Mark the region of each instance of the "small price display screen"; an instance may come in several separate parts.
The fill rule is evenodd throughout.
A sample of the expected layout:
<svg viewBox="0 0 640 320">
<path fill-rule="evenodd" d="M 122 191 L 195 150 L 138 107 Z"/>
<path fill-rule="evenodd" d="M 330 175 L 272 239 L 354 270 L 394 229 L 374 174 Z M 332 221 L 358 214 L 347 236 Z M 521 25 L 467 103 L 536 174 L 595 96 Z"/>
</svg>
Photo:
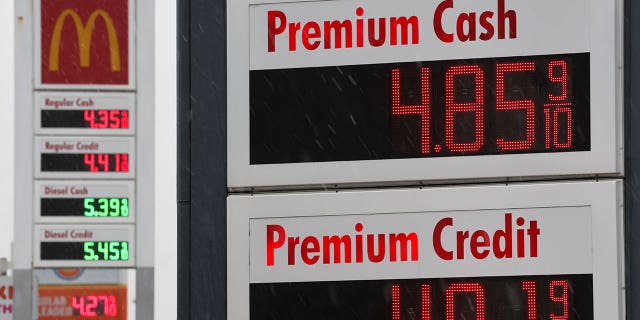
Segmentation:
<svg viewBox="0 0 640 320">
<path fill-rule="evenodd" d="M 124 284 L 95 284 L 51 285 L 41 284 L 38 289 L 38 319 L 42 320 L 85 319 L 108 320 L 123 320 L 127 319 L 127 286 Z"/>
<path fill-rule="evenodd" d="M 35 157 L 35 178 L 61 178 L 65 179 L 74 178 L 110 177 L 131 178 L 135 177 L 135 139 L 131 137 L 86 137 L 79 139 L 75 137 L 35 137 L 36 146 Z"/>
<path fill-rule="evenodd" d="M 582 274 L 567 275 L 459 278 L 383 280 L 280 283 L 250 283 L 250 319 L 255 320 L 334 319 L 339 320 L 356 319 L 379 320 L 394 320 L 413 319 L 420 320 L 443 319 L 490 319 L 494 320 L 561 319 L 594 319 L 592 275 Z"/>
<path fill-rule="evenodd" d="M 135 95 L 130 93 L 116 92 L 35 92 L 35 98 L 34 126 L 37 134 L 99 135 L 103 134 L 116 135 L 135 135 L 135 124 L 136 118 Z"/>
<path fill-rule="evenodd" d="M 41 110 L 41 128 L 78 128 L 101 129 L 129 129 L 129 110 L 113 110 L 99 109 L 97 110 Z"/>
<path fill-rule="evenodd" d="M 95 267 L 128 267 L 135 266 L 135 229 L 133 224 L 127 224 L 119 222 L 119 224 L 88 224 L 84 222 L 88 219 L 100 219 L 87 216 L 82 222 L 75 224 L 71 223 L 67 224 L 58 223 L 54 224 L 35 224 L 37 238 L 34 244 L 34 266 L 39 267 L 72 268 Z"/>
<path fill-rule="evenodd" d="M 86 198 L 41 198 L 40 202 L 41 216 L 46 217 L 129 217 L 129 198 L 116 198 L 104 197 L 100 198 L 90 197 Z"/>
<path fill-rule="evenodd" d="M 43 260 L 73 260 L 96 261 L 129 261 L 129 242 L 125 241 L 71 241 L 69 242 L 41 242 L 40 257 Z"/>
<path fill-rule="evenodd" d="M 133 181 L 115 181 L 111 180 L 101 181 L 75 180 L 40 180 L 35 183 L 36 194 L 34 199 L 35 203 L 34 208 L 35 218 L 38 222 L 65 223 L 130 223 L 135 221 L 135 190 Z"/>
<path fill-rule="evenodd" d="M 590 53 L 570 54 L 378 64 L 255 70 L 250 70 L 250 164 L 266 164 L 385 159 L 587 151 L 591 150 L 590 111 Z"/>
<path fill-rule="evenodd" d="M 129 172 L 129 155 L 118 153 L 86 153 L 82 154 L 78 153 L 67 154 L 63 153 L 43 153 L 41 156 L 41 169 L 43 172 L 52 171 L 77 172 Z"/>
</svg>

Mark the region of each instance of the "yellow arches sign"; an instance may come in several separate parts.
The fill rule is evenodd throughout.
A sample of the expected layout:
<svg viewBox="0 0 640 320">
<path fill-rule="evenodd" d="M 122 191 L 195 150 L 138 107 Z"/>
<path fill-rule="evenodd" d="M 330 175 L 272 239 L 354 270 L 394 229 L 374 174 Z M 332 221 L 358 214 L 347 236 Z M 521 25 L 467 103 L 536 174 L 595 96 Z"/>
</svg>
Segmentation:
<svg viewBox="0 0 640 320">
<path fill-rule="evenodd" d="M 111 64 L 110 65 L 111 71 L 121 71 L 120 55 L 120 51 L 115 27 L 109 13 L 102 9 L 98 9 L 92 12 L 85 25 L 76 11 L 70 9 L 66 9 L 57 17 L 53 32 L 49 52 L 49 71 L 59 71 L 59 58 L 61 35 L 62 29 L 67 17 L 71 16 L 76 30 L 80 53 L 80 67 L 90 67 L 90 53 L 92 36 L 97 17 L 102 17 L 107 28 Z"/>
<path fill-rule="evenodd" d="M 130 0 L 38 0 L 40 16 L 39 66 L 40 84 L 45 85 L 114 85 L 131 85 L 132 70 L 130 65 L 133 52 L 131 28 L 134 24 Z"/>
</svg>

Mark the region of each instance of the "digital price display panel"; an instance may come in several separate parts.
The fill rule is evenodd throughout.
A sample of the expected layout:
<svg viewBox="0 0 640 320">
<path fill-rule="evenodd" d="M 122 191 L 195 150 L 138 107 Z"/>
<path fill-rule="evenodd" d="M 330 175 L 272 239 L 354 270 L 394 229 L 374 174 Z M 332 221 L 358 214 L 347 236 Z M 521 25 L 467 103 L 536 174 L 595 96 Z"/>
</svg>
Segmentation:
<svg viewBox="0 0 640 320">
<path fill-rule="evenodd" d="M 546 184 L 368 191 L 275 195 L 231 196 L 228 203 L 228 296 L 230 317 L 234 319 L 352 319 L 356 317 L 385 320 L 418 319 L 621 319 L 623 298 L 623 244 L 620 240 L 622 213 L 620 199 L 622 183 L 614 181 Z"/>
<path fill-rule="evenodd" d="M 126 181 L 88 181 L 35 181 L 36 196 L 34 208 L 35 212 L 35 221 L 46 223 L 95 223 L 99 222 L 110 223 L 131 223 L 135 221 L 135 200 L 134 183 Z"/>
<path fill-rule="evenodd" d="M 321 1 L 290 3 L 260 3 L 242 0 L 229 6 L 228 20 L 249 28 L 228 42 L 228 119 L 228 181 L 231 189 L 244 190 L 259 187 L 356 184 L 379 185 L 391 182 L 420 183 L 472 180 L 502 180 L 552 176 L 620 175 L 622 170 L 621 74 L 622 48 L 613 41 L 621 35 L 619 17 L 604 12 L 615 12 L 615 3 L 569 0 L 561 4 L 550 0 L 523 3 L 507 0 L 498 2 L 402 0 L 396 3 L 376 0 L 368 1 Z"/>
<path fill-rule="evenodd" d="M 82 285 L 42 285 L 38 286 L 39 304 L 38 308 L 39 314 L 38 320 L 63 320 L 83 319 L 106 320 L 127 320 L 127 286 L 123 284 L 84 284 Z"/>
<path fill-rule="evenodd" d="M 499 277 L 377 280 L 352 281 L 265 283 L 255 283 L 250 285 L 251 319 L 333 319 L 353 319 L 355 314 L 360 319 L 385 320 L 418 319 L 422 320 L 445 319 L 593 319 L 593 291 L 591 275 L 572 275 Z"/>
<path fill-rule="evenodd" d="M 470 59 L 367 65 L 265 70 L 253 70 L 250 74 L 250 103 L 251 113 L 250 164 L 262 164 L 462 156 L 502 154 L 590 151 L 590 114 L 589 53 L 576 54 L 480 59 Z"/>
<path fill-rule="evenodd" d="M 36 225 L 34 234 L 36 238 L 34 242 L 34 265 L 40 267 L 130 267 L 135 266 L 135 248 L 134 225 L 79 225 L 75 226 L 57 225 Z"/>
<path fill-rule="evenodd" d="M 35 178 L 94 178 L 98 179 L 111 178 L 135 178 L 135 171 L 134 138 L 98 137 L 93 138 L 55 137 L 35 137 Z"/>
<path fill-rule="evenodd" d="M 94 135 L 135 135 L 135 95 L 131 93 L 119 93 L 43 92 L 36 92 L 34 99 L 36 106 L 34 115 L 36 134 L 71 134 Z"/>
</svg>

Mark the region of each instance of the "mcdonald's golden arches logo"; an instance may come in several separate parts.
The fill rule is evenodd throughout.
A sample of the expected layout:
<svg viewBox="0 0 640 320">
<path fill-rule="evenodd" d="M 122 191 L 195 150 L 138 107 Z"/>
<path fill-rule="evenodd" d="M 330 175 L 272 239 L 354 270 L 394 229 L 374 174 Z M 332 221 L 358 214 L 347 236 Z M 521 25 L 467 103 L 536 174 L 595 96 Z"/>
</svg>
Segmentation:
<svg viewBox="0 0 640 320">
<path fill-rule="evenodd" d="M 128 64 L 129 52 L 129 42 L 128 0 L 41 0 L 41 76 L 43 84 L 129 84 Z"/>
</svg>

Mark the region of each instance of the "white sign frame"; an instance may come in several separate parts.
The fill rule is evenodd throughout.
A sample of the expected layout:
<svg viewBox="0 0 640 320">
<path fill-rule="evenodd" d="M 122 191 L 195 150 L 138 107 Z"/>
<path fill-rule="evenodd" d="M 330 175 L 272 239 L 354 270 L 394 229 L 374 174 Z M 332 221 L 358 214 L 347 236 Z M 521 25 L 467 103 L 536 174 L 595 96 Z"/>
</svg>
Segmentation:
<svg viewBox="0 0 640 320">
<path fill-rule="evenodd" d="M 39 224 L 34 226 L 33 266 L 37 268 L 46 268 L 50 267 L 61 268 L 74 267 L 72 268 L 97 267 L 119 267 L 128 268 L 136 266 L 136 253 L 137 245 L 134 225 L 73 225 Z M 84 240 L 89 241 L 128 241 L 129 259 L 125 261 L 109 261 L 101 260 L 95 261 L 73 260 L 42 260 L 40 254 L 41 252 L 40 243 L 44 241 L 43 236 L 45 229 L 52 230 L 67 230 L 90 231 L 95 235 L 90 239 L 81 239 L 75 240 L 81 242 Z M 51 239 L 46 242 L 61 242 L 74 241 L 70 239 Z"/>
<path fill-rule="evenodd" d="M 124 93 L 120 92 L 116 93 L 94 92 L 48 92 L 40 91 L 34 93 L 34 126 L 36 135 L 121 135 L 135 135 L 136 117 L 136 101 L 134 93 Z M 41 126 L 41 111 L 46 110 L 94 110 L 92 109 L 109 110 L 127 110 L 129 114 L 129 128 L 123 129 L 111 129 L 107 128 L 103 129 L 83 128 L 45 128 Z M 73 103 L 71 106 L 63 106 L 59 107 L 51 106 L 46 106 L 45 101 L 52 98 L 59 100 L 65 100 Z M 80 106 L 77 105 L 78 98 L 82 101 L 86 101 L 90 98 L 96 104 L 90 107 Z"/>
<path fill-rule="evenodd" d="M 136 168 L 135 137 L 104 137 L 100 136 L 92 137 L 74 137 L 52 136 L 37 136 L 34 140 L 34 178 L 78 179 L 82 178 L 91 179 L 109 179 L 113 178 L 132 179 L 136 177 Z M 59 143 L 65 143 L 74 146 L 72 150 L 63 150 L 59 152 L 47 152 L 50 153 L 118 153 L 128 154 L 129 168 L 129 172 L 66 172 L 62 171 L 58 172 L 43 172 L 41 169 L 41 154 L 46 152 L 46 142 L 61 144 Z M 75 147 L 79 143 L 85 144 L 98 143 L 98 149 L 89 151 L 79 150 Z"/>
<path fill-rule="evenodd" d="M 459 42 L 447 46 L 429 42 L 430 50 L 403 49 L 390 49 L 378 54 L 370 48 L 346 49 L 342 51 L 319 50 L 297 54 L 285 53 L 265 62 L 265 53 L 257 52 L 260 44 L 252 44 L 251 30 L 255 19 L 250 19 L 252 10 L 265 10 L 265 6 L 291 12 L 291 22 L 299 16 L 314 15 L 316 11 L 327 12 L 332 5 L 351 8 L 346 14 L 355 19 L 353 11 L 356 6 L 367 6 L 367 10 L 380 3 L 383 9 L 397 12 L 404 4 L 379 1 L 322 1 L 296 2 L 247 0 L 228 2 L 228 30 L 234 30 L 233 36 L 227 39 L 228 123 L 228 187 L 233 190 L 245 190 L 253 188 L 271 188 L 275 186 L 346 185 L 354 184 L 419 183 L 461 181 L 503 181 L 515 179 L 536 179 L 553 176 L 621 176 L 623 172 L 622 94 L 623 80 L 622 1 L 589 0 L 587 3 L 576 1 L 579 12 L 559 10 L 565 17 L 558 26 L 573 26 L 572 21 L 586 24 L 576 24 L 581 34 L 563 34 L 580 38 L 583 42 L 563 41 L 558 37 L 547 46 L 542 46 L 535 40 L 526 45 L 528 39 L 519 39 L 514 43 L 505 38 L 499 42 L 474 43 L 466 47 Z M 578 152 L 490 155 L 452 157 L 272 164 L 250 165 L 250 150 L 249 70 L 253 69 L 371 63 L 536 55 L 579 52 L 590 51 L 591 121 L 591 150 Z M 525 17 L 526 12 L 537 12 L 535 16 L 526 16 L 537 28 L 550 22 L 540 19 L 546 2 L 521 2 L 507 1 L 508 5 L 520 5 L 532 10 L 519 11 L 519 18 Z M 535 29 L 530 25 L 519 25 L 519 32 L 527 28 Z M 259 27 L 267 38 L 266 25 Z M 463 6 L 454 12 L 466 12 Z M 407 10 L 406 15 L 414 14 L 415 10 Z M 435 1 L 424 6 L 437 6 Z M 344 18 L 337 14 L 329 18 Z M 402 0 L 410 5 L 412 0 Z"/>
<path fill-rule="evenodd" d="M 227 253 L 228 308 L 230 319 L 249 320 L 249 285 L 251 281 L 250 242 L 250 220 L 257 219 L 320 217 L 355 215 L 362 215 L 363 219 L 372 214 L 419 212 L 447 212 L 471 210 L 569 207 L 586 206 L 591 207 L 591 239 L 592 259 L 594 319 L 624 319 L 624 254 L 622 192 L 622 181 L 609 180 L 597 182 L 573 182 L 433 188 L 427 189 L 407 189 L 286 194 L 245 195 L 233 195 L 228 198 Z M 376 279 L 401 277 L 399 269 L 376 275 Z M 333 273 L 330 279 L 335 280 L 341 277 L 341 273 Z M 524 270 L 528 274 L 536 274 L 531 270 Z M 546 274 L 538 269 L 539 274 Z"/>
<path fill-rule="evenodd" d="M 128 46 L 129 50 L 128 54 L 128 84 L 124 85 L 118 84 L 43 84 L 41 70 L 41 54 L 42 50 L 41 45 L 41 0 L 37 0 L 33 2 L 34 10 L 33 8 L 34 16 L 33 22 L 34 38 L 34 54 L 33 59 L 34 81 L 34 87 L 36 90 L 41 89 L 79 89 L 84 90 L 89 89 L 112 90 L 136 90 L 136 63 L 137 59 L 136 52 L 136 32 L 137 25 L 136 23 L 135 0 L 128 0 Z"/>
<path fill-rule="evenodd" d="M 119 224 L 134 223 L 136 214 L 136 204 L 135 183 L 132 181 L 119 181 L 121 180 L 109 181 L 73 180 L 36 180 L 34 190 L 34 221 L 37 223 L 67 223 L 72 224 L 91 223 L 100 223 Z M 96 217 L 70 216 L 54 217 L 41 215 L 41 198 L 86 198 L 91 197 L 97 198 L 100 197 L 106 198 L 111 197 L 124 198 L 128 198 L 129 214 L 127 217 Z M 45 191 L 47 187 L 60 189 L 64 189 L 69 192 L 64 195 L 46 195 Z M 71 194 L 71 188 L 86 189 L 87 194 Z"/>
</svg>

